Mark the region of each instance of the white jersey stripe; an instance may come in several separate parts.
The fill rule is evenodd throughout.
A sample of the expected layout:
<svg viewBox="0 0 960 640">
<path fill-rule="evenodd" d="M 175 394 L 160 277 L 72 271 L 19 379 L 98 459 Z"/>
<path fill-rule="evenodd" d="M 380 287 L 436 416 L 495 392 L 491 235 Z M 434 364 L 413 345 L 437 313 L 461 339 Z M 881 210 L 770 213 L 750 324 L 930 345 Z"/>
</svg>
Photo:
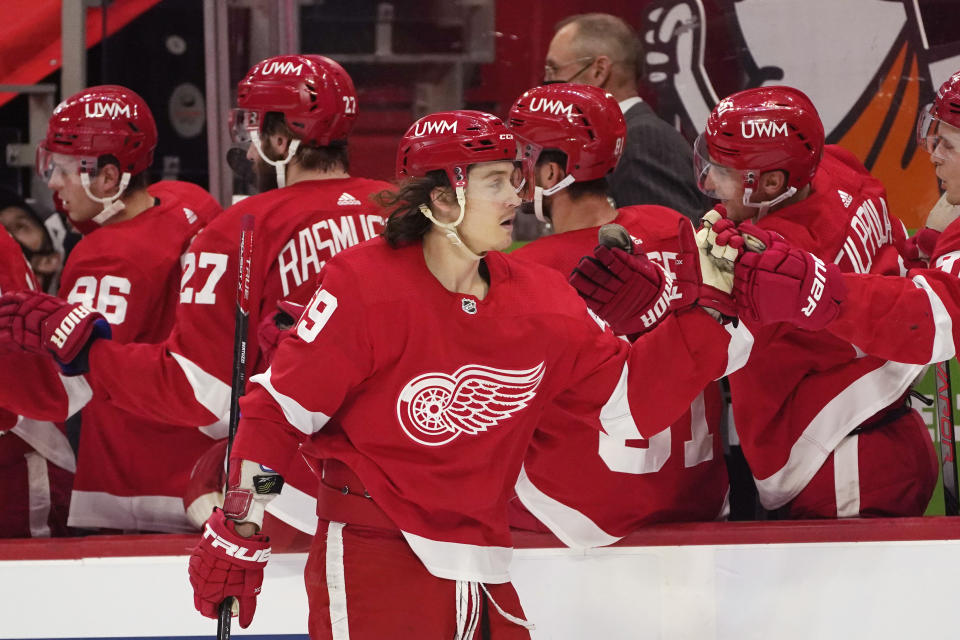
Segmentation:
<svg viewBox="0 0 960 640">
<path fill-rule="evenodd" d="M 726 323 L 725 328 L 731 336 L 728 348 L 727 366 L 722 378 L 730 375 L 744 366 L 748 360 L 754 343 L 754 337 L 746 326 L 744 322 L 732 323 Z"/>
<path fill-rule="evenodd" d="M 508 582 L 510 578 L 508 569 L 512 558 L 513 549 L 509 547 L 485 546 L 434 540 L 401 530 L 404 537 L 414 552 L 420 559 L 431 574 L 437 577 L 452 580 L 463 580 L 497 584 Z"/>
<path fill-rule="evenodd" d="M 29 526 L 32 537 L 50 537 L 49 518 L 51 507 L 51 496 L 47 462 L 42 456 L 34 452 L 25 454 L 27 469 L 28 489 Z"/>
<path fill-rule="evenodd" d="M 558 501 L 544 493 L 532 483 L 523 467 L 515 485 L 516 493 L 524 506 L 556 535 L 563 543 L 572 548 L 586 548 L 609 545 L 617 542 L 620 538 L 609 535 L 584 514 Z"/>
<path fill-rule="evenodd" d="M 859 517 L 860 513 L 860 490 L 858 452 L 858 434 L 852 434 L 841 441 L 834 452 L 834 477 L 837 506 L 837 518 Z"/>
<path fill-rule="evenodd" d="M 196 401 L 224 424 L 228 424 L 231 390 L 230 386 L 204 370 L 187 358 L 171 351 L 170 354 L 182 369 L 187 380 L 193 390 Z"/>
<path fill-rule="evenodd" d="M 178 496 L 119 496 L 101 492 L 76 490 L 72 491 L 68 526 L 84 528 L 109 528 L 136 531 L 167 532 L 172 533 L 190 533 L 197 532 L 197 528 L 188 520 L 182 498 Z"/>
<path fill-rule="evenodd" d="M 929 299 L 935 326 L 934 341 L 929 363 L 939 362 L 951 359 L 955 356 L 955 346 L 952 331 L 952 319 L 941 299 L 922 275 L 917 275 L 912 279 L 915 285 L 924 290 Z"/>
<path fill-rule="evenodd" d="M 10 431 L 22 439 L 48 461 L 63 469 L 72 473 L 76 473 L 76 458 L 72 448 L 66 436 L 51 422 L 41 421 L 25 418 L 20 415 L 16 424 Z"/>
<path fill-rule="evenodd" d="M 286 482 L 277 497 L 270 501 L 265 510 L 284 522 L 312 536 L 316 533 L 318 523 L 316 498 L 306 493 Z"/>
<path fill-rule="evenodd" d="M 68 400 L 68 411 L 64 419 L 68 418 L 82 409 L 91 399 L 93 395 L 92 390 L 84 376 L 80 375 L 76 376 L 66 376 L 61 373 L 58 373 Z"/>
<path fill-rule="evenodd" d="M 329 610 L 333 640 L 350 640 L 349 630 L 345 576 L 343 538 L 342 531 L 345 525 L 338 522 L 329 522 L 328 526 L 325 565 L 329 604 Z"/>
<path fill-rule="evenodd" d="M 792 447 L 786 465 L 765 479 L 755 479 L 762 505 L 769 510 L 781 507 L 798 495 L 820 468 L 827 457 L 850 432 L 864 421 L 902 396 L 925 366 L 886 362 L 880 367 L 864 375 L 832 398 L 813 419 Z"/>
<path fill-rule="evenodd" d="M 624 440 L 642 438 L 638 430 L 629 405 L 628 392 L 628 383 L 629 373 L 628 364 L 625 363 L 619 380 L 606 403 L 602 408 L 599 417 L 600 422 L 605 432 L 611 436 Z"/>
<path fill-rule="evenodd" d="M 292 398 L 281 393 L 274 388 L 271 381 L 272 369 L 268 368 L 265 372 L 251 377 L 250 382 L 261 385 L 269 394 L 281 409 L 287 422 L 305 434 L 310 435 L 319 431 L 329 420 L 329 416 L 321 412 L 309 411 Z"/>
</svg>

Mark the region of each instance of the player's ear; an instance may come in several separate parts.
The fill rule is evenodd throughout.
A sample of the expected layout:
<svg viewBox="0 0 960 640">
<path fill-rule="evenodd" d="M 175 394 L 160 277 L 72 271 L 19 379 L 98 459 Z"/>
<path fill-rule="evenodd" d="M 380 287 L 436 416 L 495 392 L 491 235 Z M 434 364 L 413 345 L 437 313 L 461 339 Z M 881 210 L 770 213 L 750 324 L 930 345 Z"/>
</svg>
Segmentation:
<svg viewBox="0 0 960 640">
<path fill-rule="evenodd" d="M 787 177 L 785 172 L 779 170 L 764 172 L 760 177 L 760 189 L 767 200 L 771 199 L 777 196 L 785 190 Z"/>
<path fill-rule="evenodd" d="M 598 55 L 591 67 L 586 72 L 593 82 L 589 83 L 599 87 L 604 87 L 610 79 L 612 72 L 613 64 L 609 57 L 605 55 Z"/>
<path fill-rule="evenodd" d="M 121 173 L 120 169 L 116 164 L 108 163 L 98 170 L 95 180 L 99 185 L 105 194 L 114 194 L 119 187 L 121 178 Z"/>
<path fill-rule="evenodd" d="M 547 161 L 537 165 L 536 169 L 537 173 L 537 185 L 544 189 L 548 189 L 552 187 L 562 180 L 566 175 L 565 169 L 558 163 L 553 161 Z"/>
<path fill-rule="evenodd" d="M 434 187 L 430 193 L 430 207 L 436 217 L 443 222 L 454 222 L 459 215 L 459 206 L 453 193 L 449 187 Z"/>
</svg>

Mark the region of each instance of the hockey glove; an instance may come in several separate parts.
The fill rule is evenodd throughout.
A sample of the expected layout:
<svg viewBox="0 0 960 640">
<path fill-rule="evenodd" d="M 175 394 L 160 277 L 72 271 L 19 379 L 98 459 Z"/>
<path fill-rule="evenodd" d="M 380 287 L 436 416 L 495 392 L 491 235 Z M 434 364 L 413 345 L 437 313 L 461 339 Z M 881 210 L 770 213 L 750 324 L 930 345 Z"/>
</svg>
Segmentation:
<svg viewBox="0 0 960 640">
<path fill-rule="evenodd" d="M 235 531 L 235 522 L 226 518 L 222 510 L 216 508 L 205 524 L 201 539 L 192 552 L 189 562 L 189 578 L 194 591 L 195 608 L 204 616 L 217 619 L 219 604 L 228 597 L 235 597 L 234 606 L 239 606 L 239 623 L 242 628 L 249 627 L 256 609 L 256 598 L 261 589 L 264 568 L 270 556 L 269 539 L 265 536 L 257 534 L 245 539 Z"/>
<path fill-rule="evenodd" d="M 926 266 L 933 255 L 935 247 L 941 233 L 933 228 L 925 227 L 916 232 L 915 234 L 906 240 L 904 247 L 904 258 L 909 261 L 915 263 L 919 262 Z"/>
<path fill-rule="evenodd" d="M 287 300 L 278 300 L 277 305 L 277 310 L 263 319 L 258 328 L 258 339 L 261 351 L 265 362 L 270 363 L 280 341 L 295 326 L 306 306 Z"/>
<path fill-rule="evenodd" d="M 668 310 L 672 283 L 661 267 L 642 254 L 629 253 L 621 249 L 598 245 L 591 256 L 584 256 L 570 276 L 569 281 L 579 293 L 590 309 L 609 324 L 613 332 L 619 335 L 630 335 L 644 333 L 653 328 Z"/>
<path fill-rule="evenodd" d="M 89 369 L 87 358 L 88 347 L 97 338 L 111 338 L 110 326 L 101 314 L 81 304 L 72 304 L 46 294 L 29 291 L 19 291 L 0 296 L 0 342 L 12 343 L 27 351 L 38 353 L 51 353 L 66 375 L 76 375 L 84 373 Z"/>
<path fill-rule="evenodd" d="M 747 252 L 737 262 L 735 278 L 734 294 L 739 314 L 744 318 L 761 324 L 787 322 L 806 330 L 821 330 L 839 314 L 839 306 L 846 296 L 846 287 L 840 269 L 834 264 L 827 264 L 813 254 L 791 246 L 778 236 L 745 223 L 740 226 L 740 232 L 762 239 L 767 248 L 761 253 Z"/>
<path fill-rule="evenodd" d="M 678 222 L 678 236 L 679 250 L 674 269 L 676 274 L 676 290 L 672 302 L 672 309 L 678 310 L 697 305 L 705 308 L 715 317 L 723 321 L 728 321 L 736 315 L 736 307 L 730 295 L 733 289 L 733 276 L 732 263 L 723 270 L 716 265 L 725 263 L 711 260 L 704 227 L 696 236 L 688 219 L 683 219 Z"/>
</svg>

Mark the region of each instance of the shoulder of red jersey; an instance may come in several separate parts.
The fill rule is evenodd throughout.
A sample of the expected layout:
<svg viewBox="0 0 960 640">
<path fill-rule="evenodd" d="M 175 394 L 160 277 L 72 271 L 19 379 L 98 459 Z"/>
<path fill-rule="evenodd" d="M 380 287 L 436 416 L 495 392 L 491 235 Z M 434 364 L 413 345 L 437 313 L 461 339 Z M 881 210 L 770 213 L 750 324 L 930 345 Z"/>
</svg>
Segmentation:
<svg viewBox="0 0 960 640">
<path fill-rule="evenodd" d="M 806 250 L 821 254 L 823 258 L 832 260 L 841 250 L 848 234 L 851 219 L 857 215 L 865 201 L 870 200 L 873 207 L 881 207 L 879 200 L 887 197 L 882 183 L 868 173 L 852 153 L 835 145 L 828 145 L 813 181 L 811 194 L 806 198 L 768 215 L 759 221 L 759 226 L 778 232 L 793 243 Z"/>
<path fill-rule="evenodd" d="M 500 286 L 508 288 L 508 293 L 497 292 L 498 297 L 507 298 L 512 301 L 512 312 L 521 315 L 530 313 L 537 314 L 555 314 L 573 317 L 581 322 L 586 316 L 586 305 L 569 283 L 565 274 L 550 266 L 520 259 L 498 252 L 490 252 L 486 257 L 492 276 L 492 287 Z"/>
<path fill-rule="evenodd" d="M 171 199 L 177 200 L 179 206 L 187 208 L 198 216 L 200 223 L 204 225 L 208 223 L 222 211 L 221 206 L 209 192 L 198 185 L 188 182 L 173 180 L 164 180 L 149 185 L 147 190 L 152 195 L 160 200 L 162 204 Z"/>
<path fill-rule="evenodd" d="M 687 217 L 675 210 L 668 207 L 657 205 L 634 205 L 619 208 L 617 217 L 614 222 L 625 227 L 633 237 L 641 240 L 643 245 L 647 247 L 651 246 L 659 248 L 661 242 L 665 241 L 672 242 L 678 235 L 678 225 L 681 220 L 686 220 Z"/>
</svg>

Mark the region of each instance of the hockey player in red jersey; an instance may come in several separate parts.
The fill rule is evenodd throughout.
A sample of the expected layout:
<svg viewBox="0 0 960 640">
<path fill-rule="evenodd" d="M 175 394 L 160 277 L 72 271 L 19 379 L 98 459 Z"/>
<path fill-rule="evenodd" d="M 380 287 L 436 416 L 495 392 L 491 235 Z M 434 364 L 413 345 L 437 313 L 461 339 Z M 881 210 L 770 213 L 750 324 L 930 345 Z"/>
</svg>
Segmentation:
<svg viewBox="0 0 960 640">
<path fill-rule="evenodd" d="M 0 511 L 0 537 L 41 537 L 66 535 L 67 511 L 76 463 L 74 454 L 64 432 L 51 422 L 28 419 L 0 407 L 0 484 L 4 491 L 3 507 Z M 38 289 L 38 284 L 20 246 L 4 229 L 0 229 L 0 293 Z M 17 370 L 25 364 L 41 366 L 48 363 L 34 356 L 34 362 L 24 362 L 23 355 L 0 352 L 0 368 Z"/>
<path fill-rule="evenodd" d="M 98 340 L 89 347 L 89 380 L 97 392 L 125 411 L 171 424 L 196 427 L 225 436 L 230 395 L 234 315 L 237 283 L 237 253 L 242 218 L 248 213 L 255 217 L 250 299 L 248 375 L 267 368 L 258 345 L 256 326 L 275 312 L 278 299 L 307 300 L 315 288 L 316 277 L 324 263 L 341 250 L 377 235 L 383 225 L 379 207 L 371 201 L 371 195 L 389 187 L 388 183 L 349 176 L 346 140 L 357 114 L 356 93 L 351 79 L 338 63 L 316 54 L 269 58 L 255 65 L 238 85 L 238 107 L 230 115 L 234 140 L 248 145 L 247 157 L 254 162 L 262 193 L 246 198 L 217 216 L 192 243 L 184 255 L 175 325 L 169 338 L 160 344 L 123 344 L 116 340 Z M 303 530 L 312 533 L 316 518 L 312 497 L 295 487 L 304 485 L 290 476 L 287 490 L 273 507 Z M 307 487 L 312 487 L 312 476 L 304 466 Z M 285 512 L 285 500 L 293 505 Z"/>
<path fill-rule="evenodd" d="M 757 338 L 747 366 L 730 377 L 736 427 L 765 508 L 784 509 L 788 517 L 848 517 L 862 515 L 922 515 L 930 498 L 938 474 L 931 441 L 922 417 L 908 405 L 908 393 L 921 368 L 867 356 L 855 346 L 824 331 L 802 331 L 783 323 L 758 325 L 756 313 L 739 314 Z M 708 119 L 706 130 L 695 143 L 695 157 L 701 189 L 724 202 L 730 219 L 722 225 L 749 220 L 768 244 L 778 236 L 824 259 L 810 268 L 811 299 L 818 297 L 820 289 L 839 272 L 900 275 L 904 264 L 898 252 L 905 240 L 904 226 L 887 209 L 884 188 L 844 149 L 823 145 L 823 129 L 813 104 L 800 91 L 787 87 L 765 87 L 741 92 L 721 100 Z M 812 303 L 806 311 L 817 316 L 817 305 Z"/>
<path fill-rule="evenodd" d="M 583 416 L 617 437 L 636 432 L 648 406 L 650 416 L 685 410 L 706 381 L 721 374 L 726 363 L 725 329 L 700 309 L 663 320 L 664 342 L 640 340 L 631 347 L 595 321 L 561 275 L 550 269 L 497 253 L 510 244 L 519 182 L 514 137 L 498 118 L 478 111 L 433 113 L 413 124 L 401 142 L 397 163 L 401 186 L 385 200 L 392 211 L 383 237 L 351 249 L 327 262 L 317 290 L 291 336 L 281 342 L 269 369 L 251 380 L 233 450 L 232 476 L 223 511 L 214 512 L 190 561 L 196 608 L 211 617 L 224 596 L 238 596 L 241 627 L 252 619 L 270 543 L 255 532 L 277 472 L 286 473 L 292 451 L 301 451 L 317 472 L 319 528 L 305 569 L 312 638 L 477 638 L 485 626 L 491 638 L 530 637 L 508 573 L 511 550 L 506 504 L 534 429 L 548 403 Z M 655 366 L 675 392 L 664 400 L 646 381 L 646 371 Z M 228 558 L 222 547 L 244 550 Z"/>
<path fill-rule="evenodd" d="M 722 407 L 718 383 L 710 382 L 678 420 L 646 441 L 621 440 L 578 424 L 583 418 L 552 406 L 547 406 L 524 462 L 524 470 L 515 489 L 523 506 L 511 501 L 513 527 L 543 529 L 530 523 L 524 506 L 570 546 L 588 546 L 605 543 L 653 522 L 718 519 L 725 511 L 728 483 L 719 434 Z M 616 165 L 623 145 L 625 126 L 617 101 L 604 90 L 586 85 L 553 84 L 528 90 L 512 105 L 508 125 L 523 149 L 529 152 L 540 197 L 535 202 L 538 216 L 551 220 L 555 233 L 536 240 L 513 252 L 511 256 L 552 267 L 567 277 L 583 256 L 594 251 L 599 226 L 614 222 L 628 229 L 636 247 L 672 275 L 679 255 L 678 225 L 688 219 L 672 209 L 649 204 L 615 209 L 608 199 L 606 176 Z"/>
<path fill-rule="evenodd" d="M 15 312 L 23 304 L 41 314 L 73 305 L 96 312 L 86 318 L 101 318 L 98 331 L 110 332 L 117 343 L 162 341 L 169 334 L 176 306 L 181 254 L 201 227 L 196 212 L 219 208 L 210 196 L 200 189 L 168 183 L 155 194 L 148 192 L 147 175 L 157 141 L 156 128 L 151 112 L 140 96 L 122 86 L 106 85 L 87 89 L 63 101 L 52 114 L 45 139 L 38 149 L 37 168 L 61 202 L 70 220 L 87 233 L 71 253 L 60 278 L 60 299 L 25 292 L 6 297 L 5 310 Z M 82 407 L 77 470 L 74 482 L 69 523 L 72 527 L 151 531 L 191 531 L 179 499 L 193 459 L 210 446 L 211 439 L 203 433 L 173 427 L 161 420 L 147 420 L 118 408 L 102 393 L 93 397 L 84 373 L 86 354 L 80 351 L 73 363 L 61 362 L 62 374 L 49 358 L 39 362 L 33 354 L 20 354 L 30 365 L 3 368 L 1 405 L 34 420 L 63 421 Z M 46 306 L 31 306 L 42 299 Z"/>
<path fill-rule="evenodd" d="M 837 273 L 828 266 L 821 293 L 813 312 L 807 313 L 814 266 L 820 259 L 804 248 L 773 240 L 765 252 L 741 258 L 737 265 L 737 303 L 745 313 L 754 315 L 759 322 L 789 322 L 807 330 L 823 328 L 869 354 L 908 363 L 927 364 L 955 358 L 960 337 L 960 263 L 960 223 L 955 218 L 942 233 L 932 232 L 927 242 L 930 268 L 911 269 L 905 278 L 869 274 Z M 960 72 L 956 72 L 940 87 L 934 103 L 924 111 L 918 124 L 918 146 L 929 153 L 944 190 L 946 205 L 951 208 L 960 205 Z M 756 230 L 746 227 L 745 232 L 756 234 Z M 718 238 L 718 242 L 730 242 L 728 238 Z"/>
</svg>

